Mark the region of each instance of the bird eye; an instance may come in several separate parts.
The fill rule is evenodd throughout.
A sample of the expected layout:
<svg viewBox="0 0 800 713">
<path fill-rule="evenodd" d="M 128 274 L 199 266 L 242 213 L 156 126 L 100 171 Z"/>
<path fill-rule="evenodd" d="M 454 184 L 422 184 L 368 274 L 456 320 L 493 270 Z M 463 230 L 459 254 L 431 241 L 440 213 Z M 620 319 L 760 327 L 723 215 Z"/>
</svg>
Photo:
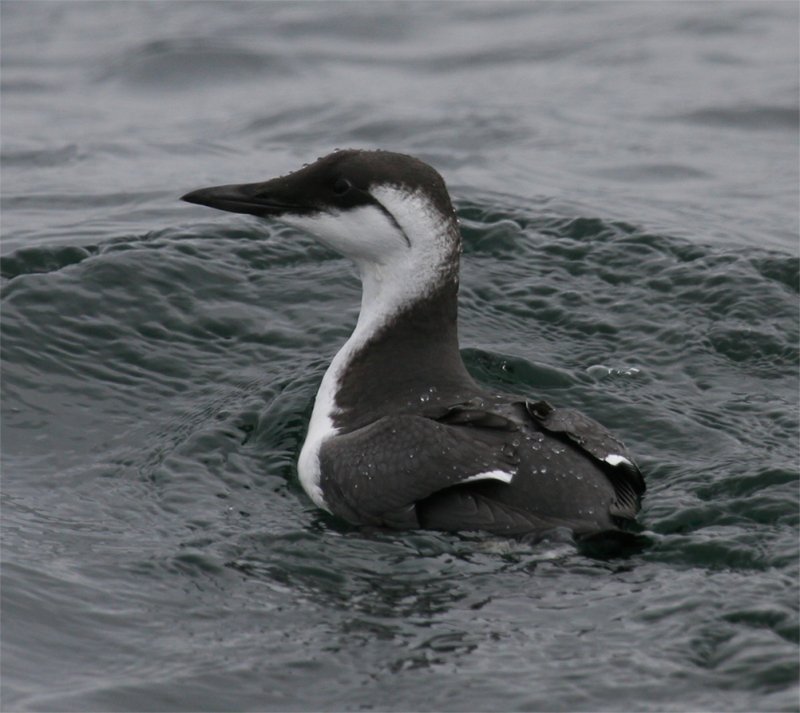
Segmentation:
<svg viewBox="0 0 800 713">
<path fill-rule="evenodd" d="M 333 191 L 335 194 L 340 196 L 345 194 L 349 191 L 352 186 L 350 182 L 346 179 L 342 178 L 338 178 L 333 185 Z"/>
</svg>

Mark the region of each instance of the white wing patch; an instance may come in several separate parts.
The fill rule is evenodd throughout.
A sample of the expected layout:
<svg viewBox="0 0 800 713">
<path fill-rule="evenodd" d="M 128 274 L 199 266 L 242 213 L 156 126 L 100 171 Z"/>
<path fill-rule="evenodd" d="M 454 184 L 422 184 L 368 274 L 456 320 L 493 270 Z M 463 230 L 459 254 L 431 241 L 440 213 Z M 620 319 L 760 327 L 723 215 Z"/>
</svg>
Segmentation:
<svg viewBox="0 0 800 713">
<path fill-rule="evenodd" d="M 464 483 L 485 480 L 498 480 L 506 484 L 510 484 L 514 476 L 514 473 L 500 470 L 493 470 L 476 474 L 468 477 L 460 481 L 460 483 Z"/>
<path fill-rule="evenodd" d="M 612 466 L 617 466 L 623 463 L 633 467 L 633 463 L 628 459 L 618 454 L 611 454 L 604 458 L 605 462 Z"/>
</svg>

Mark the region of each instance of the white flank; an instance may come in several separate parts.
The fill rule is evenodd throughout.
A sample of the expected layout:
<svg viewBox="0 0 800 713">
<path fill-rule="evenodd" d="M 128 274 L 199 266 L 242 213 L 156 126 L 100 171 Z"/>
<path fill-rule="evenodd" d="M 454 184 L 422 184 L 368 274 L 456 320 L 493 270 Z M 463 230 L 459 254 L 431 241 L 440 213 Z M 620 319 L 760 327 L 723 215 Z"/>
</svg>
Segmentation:
<svg viewBox="0 0 800 713">
<path fill-rule="evenodd" d="M 322 444 L 337 433 L 330 416 L 333 410 L 333 398 L 334 394 L 326 385 L 329 369 L 317 394 L 307 435 L 298 460 L 298 474 L 301 485 L 314 503 L 321 508 L 330 511 L 325 502 L 320 484 L 321 470 L 319 457 Z"/>
</svg>

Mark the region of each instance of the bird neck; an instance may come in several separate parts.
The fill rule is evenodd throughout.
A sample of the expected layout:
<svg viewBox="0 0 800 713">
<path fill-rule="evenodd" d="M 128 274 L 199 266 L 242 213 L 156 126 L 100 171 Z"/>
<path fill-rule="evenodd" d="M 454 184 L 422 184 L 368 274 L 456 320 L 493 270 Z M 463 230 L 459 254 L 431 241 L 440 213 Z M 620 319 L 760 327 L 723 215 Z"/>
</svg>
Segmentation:
<svg viewBox="0 0 800 713">
<path fill-rule="evenodd" d="M 458 278 L 458 257 L 449 266 L 440 270 L 438 280 L 424 289 L 409 293 L 410 275 L 399 281 L 396 270 L 391 280 L 373 270 L 363 276 L 362 306 L 357 325 L 351 337 L 337 355 L 325 377 L 335 396 L 336 411 L 351 428 L 367 424 L 377 411 L 414 412 L 421 410 L 437 392 L 469 394 L 475 386 L 464 365 L 459 351 L 457 317 Z"/>
</svg>

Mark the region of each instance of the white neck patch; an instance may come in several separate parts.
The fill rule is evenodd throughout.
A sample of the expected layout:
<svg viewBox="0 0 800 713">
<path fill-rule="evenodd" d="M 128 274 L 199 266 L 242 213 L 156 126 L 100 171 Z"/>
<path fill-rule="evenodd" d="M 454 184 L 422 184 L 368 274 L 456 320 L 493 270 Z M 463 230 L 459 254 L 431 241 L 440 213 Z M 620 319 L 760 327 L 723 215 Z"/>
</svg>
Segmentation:
<svg viewBox="0 0 800 713">
<path fill-rule="evenodd" d="M 301 216 L 285 216 L 281 220 L 312 234 L 323 244 L 350 259 L 358 266 L 362 283 L 362 306 L 354 337 L 370 335 L 400 309 L 430 292 L 453 267 L 453 252 L 459 250 L 460 237 L 452 216 L 442 215 L 421 192 L 409 192 L 396 186 L 377 186 L 370 191 L 396 222 L 392 221 L 378 206 L 364 205 L 347 211 L 325 212 Z"/>
</svg>

